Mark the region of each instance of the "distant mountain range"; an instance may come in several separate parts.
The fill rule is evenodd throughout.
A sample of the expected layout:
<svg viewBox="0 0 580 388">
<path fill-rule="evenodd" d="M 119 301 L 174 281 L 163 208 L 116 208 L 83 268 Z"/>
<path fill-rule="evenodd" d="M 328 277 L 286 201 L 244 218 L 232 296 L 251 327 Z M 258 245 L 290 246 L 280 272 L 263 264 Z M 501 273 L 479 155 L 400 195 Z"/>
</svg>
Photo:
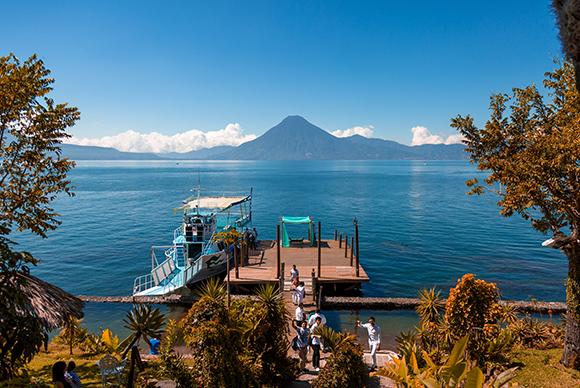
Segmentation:
<svg viewBox="0 0 580 388">
<path fill-rule="evenodd" d="M 466 147 L 461 144 L 446 145 L 440 144 L 436 145 L 408 146 L 392 141 L 373 138 L 366 138 L 359 135 L 343 138 L 338 138 L 310 123 L 300 116 L 289 116 L 258 138 L 237 147 L 223 146 L 182 153 L 171 153 L 163 154 L 122 152 L 112 148 L 62 144 L 63 155 L 73 160 L 161 160 L 165 159 L 184 160 L 468 160 L 468 154 L 462 150 Z"/>
</svg>

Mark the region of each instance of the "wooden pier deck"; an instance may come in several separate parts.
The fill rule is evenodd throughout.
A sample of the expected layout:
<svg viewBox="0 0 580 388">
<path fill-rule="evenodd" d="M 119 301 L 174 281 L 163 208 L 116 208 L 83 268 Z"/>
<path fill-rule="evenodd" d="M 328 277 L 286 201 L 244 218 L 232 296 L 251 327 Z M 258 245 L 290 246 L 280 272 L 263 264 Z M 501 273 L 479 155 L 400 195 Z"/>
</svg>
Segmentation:
<svg viewBox="0 0 580 388">
<path fill-rule="evenodd" d="M 317 285 L 338 284 L 350 284 L 358 286 L 362 283 L 369 282 L 369 277 L 359 264 L 359 276 L 356 276 L 356 258 L 352 255 L 350 245 L 346 250 L 344 241 L 339 249 L 339 241 L 331 240 L 321 240 L 321 256 L 320 275 L 318 271 L 318 249 L 317 245 L 310 247 L 307 241 L 300 245 L 295 245 L 288 247 L 280 247 L 280 261 L 283 265 L 283 276 L 286 281 L 285 290 L 289 287 L 290 270 L 294 264 L 299 271 L 300 280 L 306 282 L 307 294 L 311 294 L 312 274 L 314 270 L 314 278 Z M 238 265 L 238 273 L 236 277 L 236 267 L 230 271 L 230 284 L 235 287 L 244 289 L 249 286 L 267 283 L 276 283 L 280 281 L 278 277 L 278 265 L 276 241 L 266 240 L 257 242 L 256 250 L 250 251 L 248 259 L 244 262 L 244 266 Z M 351 267 L 351 254 L 353 258 Z"/>
</svg>

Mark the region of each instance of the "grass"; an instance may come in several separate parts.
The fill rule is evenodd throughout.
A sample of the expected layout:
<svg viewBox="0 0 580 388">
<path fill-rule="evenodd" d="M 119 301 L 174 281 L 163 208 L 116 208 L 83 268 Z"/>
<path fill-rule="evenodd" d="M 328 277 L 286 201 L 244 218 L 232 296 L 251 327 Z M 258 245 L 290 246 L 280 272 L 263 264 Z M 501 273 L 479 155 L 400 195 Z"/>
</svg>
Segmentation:
<svg viewBox="0 0 580 388">
<path fill-rule="evenodd" d="M 58 361 L 74 361 L 76 365 L 75 371 L 81 379 L 84 387 L 89 388 L 96 388 L 102 386 L 100 369 L 97 365 L 97 361 L 103 356 L 95 356 L 84 354 L 78 349 L 73 349 L 73 355 L 69 355 L 69 347 L 66 345 L 56 345 L 51 343 L 48 347 L 48 352 L 42 350 L 28 365 L 30 375 L 35 379 L 44 381 L 52 387 L 52 365 Z"/>
<path fill-rule="evenodd" d="M 514 366 L 519 366 L 516 377 L 513 381 L 517 382 L 519 386 L 537 388 L 568 388 L 580 386 L 580 371 L 566 368 L 559 364 L 562 354 L 562 349 L 537 350 L 517 349 L 511 352 L 511 359 Z M 42 381 L 52 386 L 51 369 L 53 364 L 57 361 L 68 361 L 73 360 L 76 364 L 76 370 L 85 388 L 96 388 L 101 387 L 101 376 L 100 371 L 96 363 L 103 355 L 96 355 L 84 354 L 78 349 L 74 349 L 74 354 L 71 356 L 67 345 L 57 345 L 50 343 L 47 352 L 41 351 L 28 366 L 32 377 Z"/>
<path fill-rule="evenodd" d="M 562 356 L 562 348 L 559 349 L 537 350 L 522 349 L 512 350 L 510 357 L 514 365 L 520 367 L 517 372 L 517 376 L 513 381 L 517 382 L 520 386 L 538 388 L 571 388 L 580 386 L 580 371 L 566 368 L 559 363 Z"/>
</svg>

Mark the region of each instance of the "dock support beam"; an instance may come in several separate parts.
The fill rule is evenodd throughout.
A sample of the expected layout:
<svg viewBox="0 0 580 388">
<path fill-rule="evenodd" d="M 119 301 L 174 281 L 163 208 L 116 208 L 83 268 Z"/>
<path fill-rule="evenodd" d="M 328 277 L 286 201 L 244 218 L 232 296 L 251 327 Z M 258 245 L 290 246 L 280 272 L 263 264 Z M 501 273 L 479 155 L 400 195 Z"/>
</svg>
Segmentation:
<svg viewBox="0 0 580 388">
<path fill-rule="evenodd" d="M 281 263 L 281 274 L 279 284 L 281 294 L 283 291 L 284 293 L 285 285 L 284 273 L 285 269 L 285 263 Z"/>
<path fill-rule="evenodd" d="M 235 272 L 235 278 L 238 279 L 239 277 L 238 257 L 238 250 L 236 246 L 238 244 L 234 244 L 234 254 Z"/>
<path fill-rule="evenodd" d="M 317 289 L 316 288 L 316 282 L 315 271 L 313 267 L 311 275 L 312 279 L 311 278 L 312 286 L 312 298 L 313 302 L 316 302 Z"/>
<path fill-rule="evenodd" d="M 351 268 L 353 266 L 354 250 L 354 237 L 351 237 L 351 249 L 350 260 L 350 264 Z"/>
<path fill-rule="evenodd" d="M 277 278 L 280 278 L 281 261 L 280 250 L 280 226 L 278 223 L 277 228 L 276 238 L 277 256 Z"/>
<path fill-rule="evenodd" d="M 317 243 L 318 251 L 318 256 L 317 271 L 318 277 L 321 277 L 321 233 L 321 223 L 319 220 L 318 225 L 318 245 Z M 335 232 L 336 234 L 336 229 Z"/>
<path fill-rule="evenodd" d="M 354 223 L 355 227 L 356 252 L 356 277 L 359 277 L 359 243 L 358 226 L 358 222 L 355 217 Z"/>
</svg>

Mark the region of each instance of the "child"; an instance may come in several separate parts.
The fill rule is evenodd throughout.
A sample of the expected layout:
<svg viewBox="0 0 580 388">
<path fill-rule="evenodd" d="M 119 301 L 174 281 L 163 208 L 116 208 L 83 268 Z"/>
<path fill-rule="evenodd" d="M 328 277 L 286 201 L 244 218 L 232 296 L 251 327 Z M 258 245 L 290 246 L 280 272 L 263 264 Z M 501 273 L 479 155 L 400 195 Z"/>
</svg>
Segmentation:
<svg viewBox="0 0 580 388">
<path fill-rule="evenodd" d="M 74 370 L 76 367 L 76 363 L 75 365 L 74 361 L 69 361 L 68 365 L 67 366 L 66 371 L 64 374 L 65 377 L 72 387 L 73 388 L 83 388 L 82 381 L 81 383 L 80 379 Z"/>
</svg>

